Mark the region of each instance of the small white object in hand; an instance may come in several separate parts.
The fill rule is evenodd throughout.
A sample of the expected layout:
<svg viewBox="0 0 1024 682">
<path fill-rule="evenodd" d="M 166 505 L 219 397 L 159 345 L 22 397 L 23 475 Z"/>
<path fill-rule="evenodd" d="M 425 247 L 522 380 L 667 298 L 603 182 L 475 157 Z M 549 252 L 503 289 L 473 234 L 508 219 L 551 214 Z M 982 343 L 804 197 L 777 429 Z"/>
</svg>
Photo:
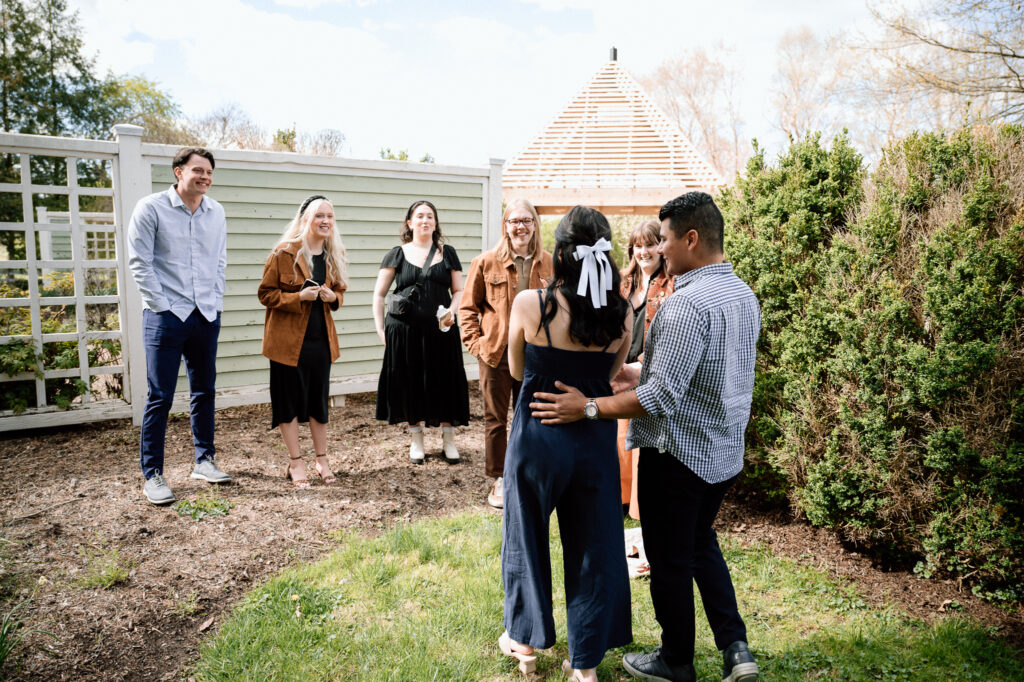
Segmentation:
<svg viewBox="0 0 1024 682">
<path fill-rule="evenodd" d="M 439 305 L 436 312 L 436 316 L 438 320 L 439 329 L 444 332 L 449 331 L 453 325 L 444 325 L 441 320 L 448 315 L 449 309 L 442 305 Z"/>
</svg>

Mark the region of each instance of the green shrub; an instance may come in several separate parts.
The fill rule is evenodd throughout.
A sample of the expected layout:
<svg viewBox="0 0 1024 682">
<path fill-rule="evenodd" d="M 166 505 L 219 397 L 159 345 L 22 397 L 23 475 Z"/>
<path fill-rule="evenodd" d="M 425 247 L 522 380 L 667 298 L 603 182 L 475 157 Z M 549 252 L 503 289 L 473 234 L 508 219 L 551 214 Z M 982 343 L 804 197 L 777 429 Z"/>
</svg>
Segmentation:
<svg viewBox="0 0 1024 682">
<path fill-rule="evenodd" d="M 762 304 L 764 318 L 750 440 L 749 485 L 788 490 L 789 499 L 813 524 L 835 528 L 851 539 L 919 560 L 919 573 L 964 578 L 989 597 L 1019 599 L 1024 540 L 1024 328 L 1024 128 L 1006 127 L 999 130 L 962 130 L 951 135 L 917 134 L 887 149 L 877 170 L 865 181 L 858 156 L 840 136 L 827 151 L 816 136 L 796 143 L 770 168 L 759 150 L 735 188 L 722 194 L 722 204 L 729 226 L 726 249 L 739 275 L 751 285 Z M 764 486 L 769 474 L 783 480 Z"/>
</svg>

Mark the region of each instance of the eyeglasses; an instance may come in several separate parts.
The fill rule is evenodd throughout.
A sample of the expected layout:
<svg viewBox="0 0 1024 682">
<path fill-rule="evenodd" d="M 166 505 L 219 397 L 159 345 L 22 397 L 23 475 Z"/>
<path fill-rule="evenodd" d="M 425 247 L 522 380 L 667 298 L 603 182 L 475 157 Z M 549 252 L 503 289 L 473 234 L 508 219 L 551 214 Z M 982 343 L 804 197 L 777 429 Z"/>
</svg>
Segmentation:
<svg viewBox="0 0 1024 682">
<path fill-rule="evenodd" d="M 515 219 L 510 219 L 506 220 L 507 224 L 513 227 L 521 226 L 528 227 L 532 227 L 535 221 L 531 216 L 527 218 Z"/>
</svg>

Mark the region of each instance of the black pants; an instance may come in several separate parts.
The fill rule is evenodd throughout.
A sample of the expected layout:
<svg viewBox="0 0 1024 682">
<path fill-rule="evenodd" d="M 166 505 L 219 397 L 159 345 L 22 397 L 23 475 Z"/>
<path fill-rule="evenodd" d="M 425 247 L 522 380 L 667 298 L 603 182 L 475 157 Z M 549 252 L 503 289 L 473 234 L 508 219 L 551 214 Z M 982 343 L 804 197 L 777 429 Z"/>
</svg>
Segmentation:
<svg viewBox="0 0 1024 682">
<path fill-rule="evenodd" d="M 650 565 L 650 590 L 657 620 L 662 629 L 662 656 L 673 665 L 692 664 L 694 654 L 695 616 L 693 585 L 696 581 L 716 645 L 721 651 L 737 640 L 746 641 L 745 625 L 739 614 L 731 578 L 712 526 L 725 494 L 735 481 L 736 477 L 712 485 L 704 481 L 671 454 L 659 452 L 656 448 L 641 448 L 638 476 L 638 495 L 645 551 Z"/>
</svg>

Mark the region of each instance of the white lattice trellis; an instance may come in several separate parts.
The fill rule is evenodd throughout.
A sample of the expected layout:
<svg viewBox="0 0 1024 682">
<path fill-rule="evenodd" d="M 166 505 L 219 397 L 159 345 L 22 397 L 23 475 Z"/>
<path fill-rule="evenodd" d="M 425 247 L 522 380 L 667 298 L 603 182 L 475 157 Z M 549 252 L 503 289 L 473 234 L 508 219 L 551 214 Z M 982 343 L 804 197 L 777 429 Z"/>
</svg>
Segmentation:
<svg viewBox="0 0 1024 682">
<path fill-rule="evenodd" d="M 25 259 L 0 261 L 0 271 L 26 271 L 28 297 L 0 298 L 1 308 L 28 308 L 31 325 L 30 334 L 0 335 L 0 345 L 20 340 L 31 342 L 39 355 L 43 354 L 44 344 L 56 342 L 74 342 L 77 347 L 78 367 L 70 369 L 49 369 L 39 366 L 39 372 L 27 372 L 11 376 L 0 374 L 0 382 L 31 381 L 35 382 L 36 412 L 47 408 L 46 379 L 79 378 L 89 388 L 94 377 L 100 375 L 125 375 L 124 364 L 90 367 L 89 348 L 91 343 L 105 339 L 119 341 L 123 354 L 124 340 L 120 326 L 115 330 L 89 330 L 87 322 L 87 306 L 107 304 L 122 306 L 121 294 L 87 294 L 86 271 L 100 267 L 113 271 L 117 280 L 121 281 L 116 252 L 116 227 L 111 214 L 92 214 L 79 211 L 79 197 L 115 197 L 113 188 L 79 186 L 78 163 L 82 156 L 61 155 L 66 165 L 67 185 L 34 184 L 32 180 L 32 160 L 34 156 L 56 156 L 21 151 L 16 154 L 20 161 L 20 183 L 0 183 L 0 192 L 21 195 L 23 222 L 0 223 L 0 229 L 24 234 Z M 42 324 L 42 306 L 74 305 L 74 331 L 44 332 Z M 40 276 L 57 270 L 70 270 L 73 276 L 73 295 L 40 297 Z M 69 211 L 55 213 L 41 211 L 38 220 L 34 210 L 34 195 L 67 195 Z M 53 251 L 53 237 L 56 232 L 66 235 L 70 245 L 70 258 L 55 258 Z M 98 154 L 92 152 L 86 160 L 114 160 L 114 153 Z M 93 399 L 87 390 L 80 398 L 83 406 Z M 50 222 L 52 217 L 60 218 L 60 222 Z M 87 235 L 92 237 L 91 244 L 87 244 Z M 37 252 L 37 234 L 41 253 Z M 121 399 L 120 405 L 127 407 L 127 403 Z M 126 391 L 129 382 L 122 381 Z"/>
</svg>

